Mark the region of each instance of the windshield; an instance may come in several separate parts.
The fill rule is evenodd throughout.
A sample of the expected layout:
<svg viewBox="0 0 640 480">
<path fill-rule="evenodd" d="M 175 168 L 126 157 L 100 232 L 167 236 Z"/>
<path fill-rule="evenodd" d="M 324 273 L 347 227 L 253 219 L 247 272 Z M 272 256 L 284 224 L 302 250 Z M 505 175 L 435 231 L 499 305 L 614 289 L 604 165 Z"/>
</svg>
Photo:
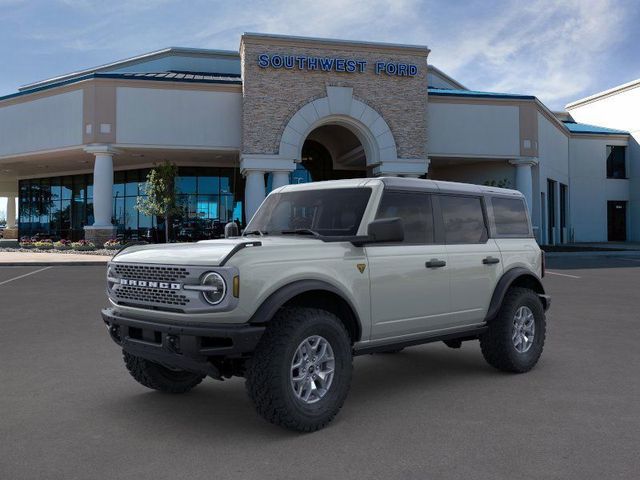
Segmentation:
<svg viewBox="0 0 640 480">
<path fill-rule="evenodd" d="M 245 235 L 254 234 L 268 235 L 287 234 L 315 234 L 323 236 L 352 236 L 356 235 L 371 194 L 371 188 L 336 188 L 334 189 L 312 189 L 300 191 L 284 192 L 270 195 L 261 206 L 245 230 Z"/>
</svg>

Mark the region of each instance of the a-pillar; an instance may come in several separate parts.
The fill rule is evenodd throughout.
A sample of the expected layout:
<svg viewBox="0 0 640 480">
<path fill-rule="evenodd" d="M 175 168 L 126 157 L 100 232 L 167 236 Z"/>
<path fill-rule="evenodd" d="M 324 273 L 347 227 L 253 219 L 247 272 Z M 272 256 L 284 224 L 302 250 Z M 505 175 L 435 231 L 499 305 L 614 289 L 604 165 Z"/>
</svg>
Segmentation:
<svg viewBox="0 0 640 480">
<path fill-rule="evenodd" d="M 529 211 L 530 218 L 532 217 L 533 197 L 533 186 L 532 167 L 538 164 L 538 158 L 522 158 L 520 159 L 510 160 L 510 164 L 516 166 L 516 189 L 520 191 L 525 198 Z"/>
<path fill-rule="evenodd" d="M 113 166 L 113 157 L 119 152 L 108 145 L 94 145 L 85 148 L 85 152 L 95 155 L 94 165 L 93 186 L 93 199 L 94 221 L 93 225 L 84 227 L 85 233 L 85 239 L 94 243 L 100 248 L 107 240 L 115 237 L 116 229 L 112 224 L 113 204 L 113 179 L 114 175 Z"/>
</svg>

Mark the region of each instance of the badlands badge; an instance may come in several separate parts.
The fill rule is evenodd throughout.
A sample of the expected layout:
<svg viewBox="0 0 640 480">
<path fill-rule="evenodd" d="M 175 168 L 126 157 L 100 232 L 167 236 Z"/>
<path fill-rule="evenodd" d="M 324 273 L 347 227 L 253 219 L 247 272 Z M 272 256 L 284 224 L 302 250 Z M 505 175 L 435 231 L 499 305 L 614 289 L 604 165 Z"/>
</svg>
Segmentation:
<svg viewBox="0 0 640 480">
<path fill-rule="evenodd" d="M 364 272 L 366 268 L 366 264 L 362 263 L 358 263 L 360 264 L 357 264 L 357 269 L 359 270 L 361 274 L 364 273 Z"/>
</svg>

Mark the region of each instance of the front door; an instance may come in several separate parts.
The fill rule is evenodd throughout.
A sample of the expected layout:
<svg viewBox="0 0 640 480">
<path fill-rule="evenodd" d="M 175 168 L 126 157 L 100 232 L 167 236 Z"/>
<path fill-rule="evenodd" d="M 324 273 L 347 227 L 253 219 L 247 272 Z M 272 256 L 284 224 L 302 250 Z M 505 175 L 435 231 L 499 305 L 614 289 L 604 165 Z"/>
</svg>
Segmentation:
<svg viewBox="0 0 640 480">
<path fill-rule="evenodd" d="M 372 340 L 396 337 L 406 337 L 442 328 L 450 322 L 450 281 L 448 259 L 445 245 L 436 243 L 431 194 L 418 192 L 385 191 L 376 218 L 387 218 L 400 217 L 403 221 L 405 232 L 404 242 L 393 244 L 371 244 L 366 247 L 371 283 Z"/>
<path fill-rule="evenodd" d="M 608 241 L 626 241 L 626 237 L 627 201 L 608 201 Z"/>
</svg>

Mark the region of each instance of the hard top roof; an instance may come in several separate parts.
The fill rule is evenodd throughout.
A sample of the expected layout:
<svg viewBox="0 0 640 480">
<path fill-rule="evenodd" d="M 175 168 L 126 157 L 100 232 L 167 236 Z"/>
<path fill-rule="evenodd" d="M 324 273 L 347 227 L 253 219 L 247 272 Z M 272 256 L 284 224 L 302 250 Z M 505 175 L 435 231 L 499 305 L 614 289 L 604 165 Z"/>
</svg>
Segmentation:
<svg viewBox="0 0 640 480">
<path fill-rule="evenodd" d="M 279 192 L 287 191 L 297 191 L 321 189 L 342 188 L 355 188 L 368 186 L 382 183 L 385 188 L 407 189 L 446 193 L 473 194 L 487 194 L 522 197 L 522 193 L 516 190 L 487 186 L 464 183 L 423 179 L 396 177 L 378 177 L 374 178 L 364 178 L 324 181 L 308 183 L 288 185 L 275 190 Z"/>
</svg>

